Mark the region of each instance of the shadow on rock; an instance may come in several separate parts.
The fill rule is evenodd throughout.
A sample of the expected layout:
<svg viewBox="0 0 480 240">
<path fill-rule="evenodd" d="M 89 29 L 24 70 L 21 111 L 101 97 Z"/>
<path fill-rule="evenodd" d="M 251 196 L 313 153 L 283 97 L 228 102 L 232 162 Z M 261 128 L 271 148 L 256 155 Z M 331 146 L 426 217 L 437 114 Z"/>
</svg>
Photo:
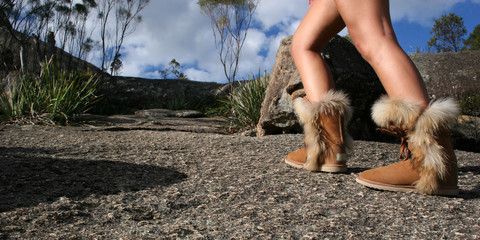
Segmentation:
<svg viewBox="0 0 480 240">
<path fill-rule="evenodd" d="M 82 198 L 92 195 L 108 195 L 123 192 L 133 192 L 154 187 L 171 185 L 184 179 L 188 176 L 173 169 L 148 165 L 141 165 L 129 163 L 99 160 L 75 159 L 60 159 L 32 156 L 31 152 L 38 149 L 16 148 L 0 148 L 0 213 L 20 207 L 34 206 L 43 202 L 52 202 L 63 196 L 70 198 Z"/>
</svg>

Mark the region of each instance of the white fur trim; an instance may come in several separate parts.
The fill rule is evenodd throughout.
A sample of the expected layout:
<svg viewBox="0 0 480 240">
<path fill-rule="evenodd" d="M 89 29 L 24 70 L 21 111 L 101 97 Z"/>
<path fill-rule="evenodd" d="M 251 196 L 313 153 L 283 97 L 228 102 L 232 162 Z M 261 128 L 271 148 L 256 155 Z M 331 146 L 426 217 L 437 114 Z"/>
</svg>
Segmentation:
<svg viewBox="0 0 480 240">
<path fill-rule="evenodd" d="M 330 90 L 323 98 L 320 102 L 312 103 L 307 102 L 304 98 L 296 98 L 294 101 L 294 107 L 297 114 L 302 124 L 316 121 L 316 120 L 320 114 L 339 114 L 343 115 L 344 124 L 347 124 L 351 119 L 353 111 L 350 106 L 350 102 L 346 94 L 340 91 Z"/>
<path fill-rule="evenodd" d="M 390 99 L 384 96 L 373 105 L 372 110 L 372 118 L 380 127 L 388 127 L 392 125 L 399 127 L 407 131 L 408 135 L 409 143 L 411 149 L 417 149 L 424 155 L 423 159 L 412 159 L 420 164 L 421 169 L 417 169 L 420 174 L 420 178 L 415 187 L 421 192 L 431 193 L 436 191 L 439 185 L 439 179 L 445 179 L 447 172 L 447 163 L 445 162 L 448 158 L 443 147 L 437 142 L 438 132 L 450 128 L 452 124 L 456 122 L 459 111 L 458 103 L 451 99 L 441 99 L 436 101 L 432 101 L 428 107 L 422 112 L 419 104 L 417 103 L 400 99 Z"/>
<path fill-rule="evenodd" d="M 409 136 L 410 143 L 415 147 L 419 148 L 425 156 L 423 163 L 425 168 L 431 168 L 436 172 L 441 179 L 443 179 L 447 171 L 445 162 L 446 157 L 442 146 L 437 143 L 435 134 L 442 129 L 449 128 L 452 124 L 456 122 L 459 111 L 459 107 L 457 103 L 451 99 L 442 99 L 431 103 L 428 108 L 424 111 L 418 119 L 413 132 Z"/>
<path fill-rule="evenodd" d="M 421 111 L 419 104 L 411 101 L 407 101 L 402 99 L 392 99 L 387 96 L 382 96 L 372 107 L 372 118 L 376 124 L 382 127 L 389 127 L 390 125 L 394 125 L 403 129 L 410 129 L 413 127 L 411 124 L 415 123 Z"/>
<path fill-rule="evenodd" d="M 306 170 L 316 171 L 320 169 L 322 161 L 328 153 L 327 150 L 327 144 L 320 129 L 317 125 L 318 119 L 321 115 L 341 115 L 343 119 L 343 125 L 345 129 L 343 132 L 344 145 L 346 150 L 349 151 L 353 148 L 353 140 L 346 129 L 347 125 L 351 118 L 352 112 L 348 98 L 343 92 L 335 91 L 329 91 L 320 102 L 312 103 L 308 102 L 303 98 L 298 98 L 294 100 L 294 107 L 301 123 L 304 125 L 305 138 L 304 140 L 307 147 L 307 160 L 304 166 Z"/>
</svg>

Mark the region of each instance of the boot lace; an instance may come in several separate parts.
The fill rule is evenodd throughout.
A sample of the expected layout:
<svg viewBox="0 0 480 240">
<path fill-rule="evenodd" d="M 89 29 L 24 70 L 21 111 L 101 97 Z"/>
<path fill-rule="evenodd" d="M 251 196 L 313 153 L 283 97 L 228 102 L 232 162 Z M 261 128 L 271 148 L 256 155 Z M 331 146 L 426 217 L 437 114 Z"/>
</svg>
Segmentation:
<svg viewBox="0 0 480 240">
<path fill-rule="evenodd" d="M 378 129 L 384 133 L 391 134 L 401 138 L 401 141 L 399 158 L 402 162 L 410 158 L 411 153 L 408 147 L 408 139 L 407 132 L 404 130 L 398 127 L 394 126 L 390 126 L 388 130 L 388 128 L 380 128 Z"/>
</svg>

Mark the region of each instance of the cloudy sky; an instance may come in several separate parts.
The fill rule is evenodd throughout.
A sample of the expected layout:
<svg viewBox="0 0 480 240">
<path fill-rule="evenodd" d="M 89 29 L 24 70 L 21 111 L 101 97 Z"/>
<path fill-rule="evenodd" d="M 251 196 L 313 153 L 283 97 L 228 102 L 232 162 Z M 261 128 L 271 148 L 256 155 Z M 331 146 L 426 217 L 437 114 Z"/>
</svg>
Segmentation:
<svg viewBox="0 0 480 240">
<path fill-rule="evenodd" d="M 124 66 L 120 75 L 150 78 L 159 78 L 158 70 L 165 68 L 173 57 L 184 66 L 184 71 L 189 78 L 196 81 L 217 82 L 226 82 L 225 77 L 215 49 L 213 37 L 209 19 L 201 13 L 197 4 L 197 0 L 151 0 L 149 5 L 142 11 L 143 21 L 137 28 L 136 32 L 127 39 L 124 50 L 122 54 Z M 254 20 L 254 26 L 250 28 L 241 57 L 239 78 L 246 78 L 251 74 L 265 71 L 269 72 L 273 65 L 275 56 L 281 39 L 293 34 L 300 21 L 308 9 L 308 0 L 261 0 L 256 12 Z M 444 14 L 452 12 L 462 17 L 469 33 L 480 23 L 480 0 L 391 0 L 391 14 L 399 40 L 404 50 L 411 53 L 416 47 L 425 48 L 430 36 L 429 32 L 433 24 L 433 19 L 437 18 Z"/>
</svg>

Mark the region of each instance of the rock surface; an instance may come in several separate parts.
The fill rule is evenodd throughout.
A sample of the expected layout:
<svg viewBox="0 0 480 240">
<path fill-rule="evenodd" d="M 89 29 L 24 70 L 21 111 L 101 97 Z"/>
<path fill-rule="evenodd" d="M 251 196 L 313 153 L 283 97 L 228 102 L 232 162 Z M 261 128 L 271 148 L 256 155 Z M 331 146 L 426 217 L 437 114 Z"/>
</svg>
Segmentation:
<svg viewBox="0 0 480 240">
<path fill-rule="evenodd" d="M 290 50 L 291 38 L 286 38 L 281 41 L 276 57 L 275 65 L 273 67 L 270 76 L 269 84 L 266 91 L 265 98 L 262 104 L 261 114 L 257 128 L 257 134 L 260 136 L 277 133 L 300 132 L 301 128 L 297 121 L 296 116 L 293 110 L 291 94 L 295 93 L 299 94 L 297 90 L 303 88 L 299 75 L 291 59 Z"/>
<path fill-rule="evenodd" d="M 355 175 L 366 169 L 393 163 L 398 157 L 398 145 L 374 142 L 356 141 L 354 151 L 349 159 L 349 172 L 345 174 L 312 173 L 289 167 L 284 162 L 284 155 L 301 145 L 301 135 L 273 135 L 256 138 L 232 135 L 178 131 L 138 126 L 139 119 L 130 123 L 132 116 L 117 116 L 118 122 L 112 121 L 111 126 L 50 127 L 32 126 L 0 126 L 0 239 L 313 239 L 480 239 L 480 168 L 478 162 L 480 154 L 456 150 L 459 161 L 459 185 L 461 189 L 459 197 L 445 197 L 371 190 L 355 183 Z M 189 122 L 191 128 L 201 123 Z"/>
<path fill-rule="evenodd" d="M 418 54 L 410 55 L 410 57 L 418 68 L 426 84 L 427 89 L 430 95 L 437 98 L 450 96 L 458 99 L 462 99 L 473 94 L 480 95 L 480 50 L 475 51 L 469 51 L 454 53 L 438 53 Z"/>
<path fill-rule="evenodd" d="M 140 110 L 133 115 L 122 115 L 102 116 L 87 114 L 81 115 L 77 120 L 84 125 L 90 127 L 95 130 L 102 131 L 122 131 L 139 130 L 162 131 L 177 131 L 182 132 L 205 133 L 227 134 L 227 121 L 222 118 L 209 118 L 199 115 L 199 113 L 195 111 L 174 111 L 163 109 Z"/>
<path fill-rule="evenodd" d="M 205 116 L 202 112 L 191 110 L 180 110 L 176 111 L 165 109 L 149 109 L 145 110 L 140 110 L 135 112 L 135 116 L 142 117 L 158 118 L 167 117 L 189 118 L 196 118 L 205 117 Z"/>
</svg>

